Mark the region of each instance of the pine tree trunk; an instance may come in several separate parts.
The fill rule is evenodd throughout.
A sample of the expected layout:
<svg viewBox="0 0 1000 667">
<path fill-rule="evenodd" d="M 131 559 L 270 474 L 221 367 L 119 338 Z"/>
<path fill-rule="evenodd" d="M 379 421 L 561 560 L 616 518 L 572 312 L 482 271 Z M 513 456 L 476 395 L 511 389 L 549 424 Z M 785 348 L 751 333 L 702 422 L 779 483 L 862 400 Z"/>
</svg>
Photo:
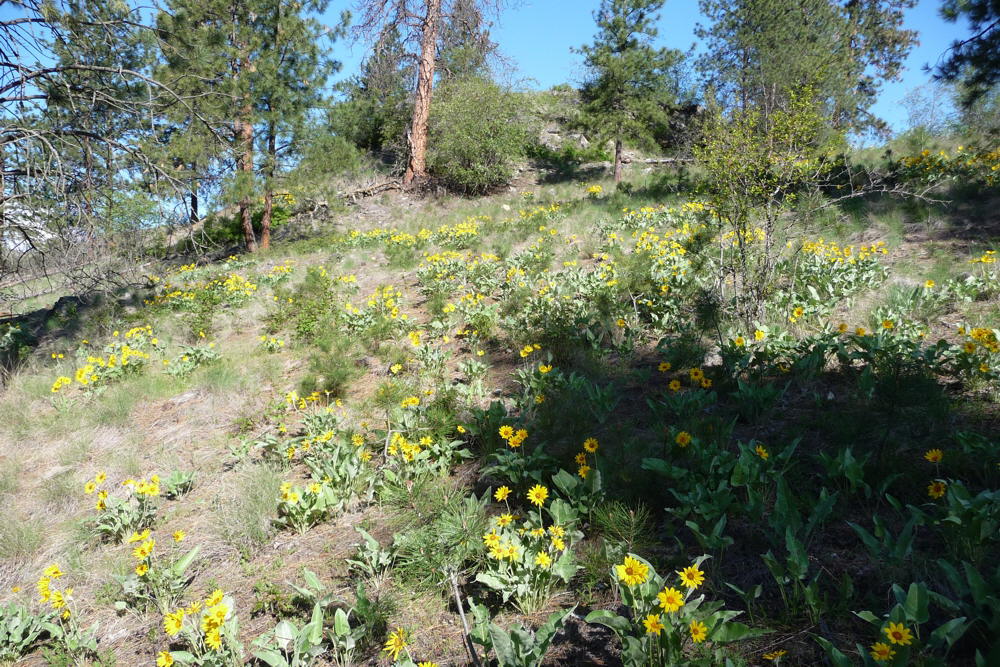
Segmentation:
<svg viewBox="0 0 1000 667">
<path fill-rule="evenodd" d="M 264 185 L 264 205 L 261 223 L 261 249 L 269 249 L 273 210 L 273 199 L 274 177 L 276 162 L 276 124 L 274 118 L 274 108 L 269 100 L 267 108 L 269 115 L 267 128 Z M 274 28 L 272 34 L 272 47 L 276 49 L 281 41 L 280 27 L 281 23 L 281 12 L 282 4 L 279 0 L 275 6 Z"/>
<path fill-rule="evenodd" d="M 189 202 L 189 220 L 191 224 L 198 222 L 199 218 L 199 197 L 198 192 L 199 186 L 197 178 L 197 162 L 191 163 L 191 171 L 192 175 L 190 183 Z"/>
<path fill-rule="evenodd" d="M 199 201 L 198 203 L 197 183 L 193 181 L 191 191 L 189 195 L 189 220 L 191 224 L 197 223 L 199 219 L 198 210 Z"/>
<path fill-rule="evenodd" d="M 6 220 L 5 212 L 6 206 L 6 197 L 5 156 L 6 148 L 4 144 L 0 143 L 0 244 L 2 244 L 5 236 Z"/>
<path fill-rule="evenodd" d="M 91 200 L 93 189 L 93 159 L 89 137 L 84 137 L 84 159 L 85 167 L 84 190 L 84 207 L 88 214 L 93 213 Z"/>
<path fill-rule="evenodd" d="M 614 168 L 614 180 L 616 184 L 621 182 L 622 178 L 622 161 L 623 143 L 620 138 L 615 138 L 615 145 Z"/>
<path fill-rule="evenodd" d="M 264 206 L 261 224 L 262 228 L 260 246 L 265 250 L 270 247 L 270 234 L 272 221 L 273 203 L 273 186 L 276 158 L 276 129 L 273 119 L 268 125 L 266 168 L 265 179 Z"/>
<path fill-rule="evenodd" d="M 237 133 L 240 153 L 238 161 L 238 170 L 244 174 L 244 193 L 239 202 L 239 209 L 242 227 L 247 250 L 252 253 L 258 250 L 252 223 L 252 200 L 250 189 L 253 173 L 253 146 L 254 136 L 252 100 L 246 92 L 239 113 L 238 129 Z M 255 70 L 249 54 L 245 50 L 240 59 L 240 74 L 246 76 Z"/>
<path fill-rule="evenodd" d="M 244 119 L 249 118 L 251 111 L 248 107 L 244 107 L 239 111 L 242 117 L 237 124 L 237 134 L 241 152 L 238 159 L 238 170 L 248 176 L 243 188 L 249 188 L 249 183 L 252 178 L 253 162 L 253 124 Z M 247 250 L 252 253 L 257 251 L 257 245 L 252 223 L 252 198 L 247 190 L 238 203 L 242 229 Z"/>
<path fill-rule="evenodd" d="M 254 70 L 254 64 L 251 59 L 249 46 L 240 36 L 239 28 L 246 18 L 243 14 L 246 8 L 243 3 L 234 0 L 230 5 L 232 31 L 230 37 L 230 42 L 236 50 L 236 56 L 230 63 L 236 84 L 242 83 L 241 97 L 235 115 L 233 128 L 238 176 L 243 175 L 242 195 L 238 203 L 238 209 L 246 247 L 249 252 L 256 252 L 257 245 L 252 223 L 252 199 L 250 190 L 253 172 L 253 107 L 249 89 L 250 83 L 246 80 Z"/>
<path fill-rule="evenodd" d="M 404 185 L 409 185 L 416 180 L 422 180 L 426 175 L 426 159 L 428 124 L 433 87 L 436 53 L 438 25 L 440 21 L 441 7 L 441 0 L 427 0 L 427 12 L 423 23 L 417 87 L 411 126 L 408 136 L 408 142 L 410 150 L 409 160 L 403 181 Z"/>
</svg>

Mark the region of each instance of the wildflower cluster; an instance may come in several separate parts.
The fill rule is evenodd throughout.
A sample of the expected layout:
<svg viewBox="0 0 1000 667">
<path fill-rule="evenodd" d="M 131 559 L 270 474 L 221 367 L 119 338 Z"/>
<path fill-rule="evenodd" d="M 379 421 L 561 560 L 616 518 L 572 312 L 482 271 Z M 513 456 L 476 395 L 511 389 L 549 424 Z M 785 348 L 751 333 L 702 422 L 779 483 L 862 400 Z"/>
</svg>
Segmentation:
<svg viewBox="0 0 1000 667">
<path fill-rule="evenodd" d="M 287 281 L 293 272 L 294 268 L 291 262 L 287 261 L 285 263 L 273 266 L 267 273 L 260 276 L 258 282 L 272 287 Z"/>
<path fill-rule="evenodd" d="M 80 364 L 71 378 L 64 376 L 58 377 L 51 387 L 52 393 L 57 393 L 73 384 L 73 380 L 78 384 L 87 388 L 95 388 L 140 372 L 151 357 L 149 352 L 160 348 L 159 341 L 154 335 L 151 327 L 147 325 L 133 328 L 122 334 L 117 330 L 113 332 L 112 339 L 103 349 L 103 354 L 99 356 L 82 352 L 78 355 Z"/>
<path fill-rule="evenodd" d="M 706 600 L 705 594 L 695 596 L 696 590 L 704 584 L 705 576 L 699 565 L 709 556 L 698 557 L 694 563 L 676 572 L 676 581 L 672 582 L 658 574 L 647 561 L 633 554 L 628 554 L 621 563 L 614 566 L 611 576 L 620 589 L 623 603 L 631 610 L 634 621 L 605 610 L 592 611 L 587 617 L 587 622 L 598 623 L 611 628 L 622 642 L 622 657 L 625 665 L 668 664 L 679 664 L 684 661 L 685 647 L 691 644 L 700 644 L 713 637 L 721 641 L 732 641 L 752 636 L 756 633 L 745 626 L 731 621 L 738 613 L 724 611 L 722 602 Z"/>
<path fill-rule="evenodd" d="M 477 574 L 477 580 L 496 590 L 505 602 L 512 598 L 524 612 L 529 613 L 545 603 L 559 583 L 568 583 L 578 568 L 572 546 L 582 535 L 575 527 L 578 515 L 563 501 L 557 499 L 545 507 L 550 494 L 547 487 L 535 484 L 525 495 L 525 500 L 538 511 L 520 521 L 510 510 L 510 488 L 505 486 L 499 488 L 494 497 L 499 502 L 503 502 L 505 511 L 494 517 L 492 527 L 482 538 L 487 554 L 487 568 Z M 551 524 L 545 521 L 546 512 L 551 519 Z"/>
<path fill-rule="evenodd" d="M 153 297 L 145 301 L 146 305 L 161 306 L 176 310 L 188 310 L 196 308 L 199 303 L 212 304 L 225 303 L 233 305 L 242 305 L 254 297 L 258 290 L 258 284 L 238 273 L 229 271 L 206 281 L 189 282 L 182 285 L 177 285 L 170 281 L 164 282 Z"/>
<path fill-rule="evenodd" d="M 880 260 L 889 253 L 886 245 L 880 241 L 873 244 L 857 247 L 850 245 L 843 246 L 821 238 L 816 241 L 809 241 L 803 244 L 800 259 L 790 258 L 783 268 L 791 272 L 793 262 L 797 285 L 785 296 L 786 302 L 794 300 L 813 310 L 826 310 L 831 303 L 865 289 L 871 289 L 879 285 L 887 275 L 887 270 Z M 775 304 L 782 303 L 780 298 Z"/>
<path fill-rule="evenodd" d="M 399 331 L 405 328 L 409 316 L 401 311 L 404 301 L 404 292 L 390 285 L 385 285 L 377 288 L 366 300 L 366 307 L 360 308 L 349 302 L 345 303 L 343 312 L 345 325 L 350 332 L 363 332 L 377 326 L 388 326 L 391 331 Z"/>
<path fill-rule="evenodd" d="M 261 335 L 259 339 L 262 348 L 269 353 L 274 353 L 280 351 L 285 345 L 284 341 L 273 336 Z"/>
<path fill-rule="evenodd" d="M 511 426 L 505 425 L 500 427 L 498 432 L 500 436 L 510 448 L 516 449 L 522 446 L 528 436 L 528 430 L 521 428 L 516 430 Z"/>
<path fill-rule="evenodd" d="M 154 474 L 147 480 L 127 479 L 120 484 L 127 494 L 123 497 L 110 495 L 108 490 L 101 488 L 107 480 L 105 473 L 98 473 L 93 480 L 85 484 L 84 493 L 97 495 L 96 507 L 98 514 L 93 523 L 93 532 L 104 540 L 124 541 L 125 536 L 146 528 L 153 524 L 156 513 L 156 500 L 160 495 L 160 478 Z"/>
<path fill-rule="evenodd" d="M 981 149 L 959 145 L 953 153 L 943 150 L 935 152 L 926 149 L 915 155 L 902 158 L 897 164 L 897 169 L 902 177 L 920 182 L 936 182 L 944 178 L 983 182 L 987 185 L 993 185 L 1000 181 L 1000 148 Z"/>
<path fill-rule="evenodd" d="M 988 379 L 994 379 L 1000 377 L 1000 329 L 990 329 L 982 327 L 968 327 L 963 325 L 959 327 L 958 333 L 965 341 L 958 346 L 960 351 L 956 353 L 955 358 L 957 370 L 971 376 L 984 376 Z"/>
<path fill-rule="evenodd" d="M 78 616 L 73 607 L 75 600 L 73 587 L 60 587 L 57 582 L 64 575 L 58 563 L 45 568 L 35 585 L 40 603 L 49 605 L 55 617 L 55 623 L 45 626 L 50 638 L 59 644 L 71 660 L 82 664 L 88 658 L 97 656 L 96 624 L 85 630 L 79 625 Z M 9 625 L 4 628 L 9 637 L 15 637 L 20 629 L 13 625 Z"/>
<path fill-rule="evenodd" d="M 118 606 L 129 606 L 140 609 L 153 604 L 163 615 L 181 599 L 189 582 L 187 571 L 196 558 L 200 548 L 196 546 L 182 555 L 173 557 L 169 554 L 159 555 L 155 554 L 156 540 L 151 536 L 151 532 L 148 528 L 140 532 L 133 533 L 127 540 L 128 545 L 135 545 L 132 549 L 132 555 L 135 561 L 134 572 L 124 577 L 118 577 L 122 590 L 122 599 Z M 172 542 L 176 545 L 184 541 L 186 534 L 179 530 L 173 533 Z"/>
<path fill-rule="evenodd" d="M 58 565 L 54 564 L 45 568 L 42 575 L 38 580 L 36 586 L 40 602 L 49 604 L 59 615 L 62 620 L 69 620 L 72 615 L 70 604 L 73 600 L 73 588 L 53 588 L 53 583 L 64 575 Z"/>
<path fill-rule="evenodd" d="M 557 202 L 546 206 L 541 205 L 528 209 L 521 209 L 518 213 L 518 222 L 522 224 L 529 224 L 541 221 L 545 222 L 554 220 L 561 213 L 563 206 L 561 203 Z"/>
<path fill-rule="evenodd" d="M 294 486 L 289 481 L 281 484 L 278 508 L 278 517 L 275 522 L 278 526 L 291 528 L 300 534 L 329 517 L 331 513 L 343 506 L 343 500 L 337 497 L 329 485 L 322 482 L 311 482 L 304 487 Z"/>
<path fill-rule="evenodd" d="M 221 356 L 217 350 L 214 341 L 206 344 L 181 346 L 179 354 L 172 359 L 163 359 L 164 372 L 175 377 L 186 377 L 202 366 L 218 360 Z"/>
<path fill-rule="evenodd" d="M 216 667 L 242 663 L 242 645 L 238 642 L 239 631 L 238 620 L 234 612 L 234 600 L 220 590 L 215 590 L 207 598 L 163 615 L 163 629 L 172 642 L 183 642 L 185 651 L 162 651 L 158 656 L 158 664 L 171 665 L 176 661 L 182 664 L 195 664 Z"/>
</svg>

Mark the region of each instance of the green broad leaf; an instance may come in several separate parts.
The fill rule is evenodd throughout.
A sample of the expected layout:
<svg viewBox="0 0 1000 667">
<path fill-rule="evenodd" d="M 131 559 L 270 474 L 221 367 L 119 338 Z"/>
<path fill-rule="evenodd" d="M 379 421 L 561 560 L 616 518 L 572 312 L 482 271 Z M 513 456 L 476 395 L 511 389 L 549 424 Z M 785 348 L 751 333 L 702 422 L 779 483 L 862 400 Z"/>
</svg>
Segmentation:
<svg viewBox="0 0 1000 667">
<path fill-rule="evenodd" d="M 648 657 L 643 642 L 636 638 L 629 636 L 625 636 L 622 640 L 622 653 L 623 663 L 628 667 L 645 667 L 648 663 Z"/>
<path fill-rule="evenodd" d="M 733 621 L 719 623 L 712 632 L 710 636 L 711 641 L 719 643 L 724 643 L 762 636 L 773 632 L 774 630 L 758 628 L 752 628 L 742 623 Z"/>
<path fill-rule="evenodd" d="M 929 641 L 932 644 L 939 644 L 943 641 L 950 648 L 963 636 L 970 624 L 966 623 L 966 617 L 959 617 L 948 621 L 941 625 L 932 632 Z"/>
<path fill-rule="evenodd" d="M 869 532 L 864 528 L 859 525 L 852 522 L 847 522 L 848 524 L 855 532 L 864 544 L 871 554 L 876 555 L 880 553 L 881 549 L 881 545 L 877 539 Z"/>
<path fill-rule="evenodd" d="M 174 661 L 181 664 L 191 664 L 195 661 L 195 656 L 191 653 L 186 651 L 171 651 L 170 654 Z"/>
<path fill-rule="evenodd" d="M 710 628 L 715 625 L 727 622 L 737 617 L 743 613 L 742 611 L 734 610 L 720 610 L 712 613 L 705 619 L 706 623 Z"/>
<path fill-rule="evenodd" d="M 484 572 L 479 572 L 476 577 L 476 581 L 484 584 L 495 590 L 503 591 L 507 586 L 504 581 L 492 574 Z"/>
<path fill-rule="evenodd" d="M 42 622 L 42 628 L 54 639 L 60 639 L 63 635 L 63 631 L 61 625 L 48 622 Z"/>
<path fill-rule="evenodd" d="M 323 592 L 327 589 L 321 582 L 315 573 L 308 569 L 304 568 L 303 571 L 303 577 L 307 586 L 312 589 L 314 589 L 319 592 Z"/>
<path fill-rule="evenodd" d="M 544 656 L 552 640 L 565 623 L 568 618 L 574 613 L 576 606 L 568 610 L 555 612 L 548 617 L 546 621 L 536 632 L 536 640 L 538 644 L 538 657 Z"/>
<path fill-rule="evenodd" d="M 603 625 L 613 630 L 620 638 L 629 637 L 633 629 L 629 620 L 610 611 L 606 610 L 595 610 L 588 614 L 585 619 L 587 623 Z"/>
<path fill-rule="evenodd" d="M 309 644 L 313 646 L 319 645 L 322 642 L 324 614 L 322 606 L 316 603 L 313 608 L 310 623 L 303 629 L 302 634 L 306 637 Z"/>
<path fill-rule="evenodd" d="M 508 635 L 514 650 L 514 655 L 518 658 L 525 656 L 530 656 L 532 652 L 531 649 L 534 639 L 532 633 L 522 625 L 518 624 L 510 628 Z"/>
<path fill-rule="evenodd" d="M 288 662 L 282 654 L 276 651 L 269 649 L 261 649 L 254 652 L 254 657 L 272 667 L 288 667 Z M 177 656 L 176 652 L 172 652 L 175 661 L 182 662 Z"/>
<path fill-rule="evenodd" d="M 929 598 L 926 587 L 922 584 L 914 582 L 910 586 L 903 606 L 907 619 L 912 622 L 919 624 L 925 623 L 929 618 L 928 604 Z"/>
<path fill-rule="evenodd" d="M 779 477 L 776 492 L 775 502 L 772 519 L 772 525 L 783 525 L 796 531 L 801 525 L 801 516 L 795 505 L 794 497 L 784 477 Z"/>
<path fill-rule="evenodd" d="M 569 503 L 561 499 L 556 499 L 551 504 L 548 511 L 553 520 L 557 525 L 564 526 L 568 526 L 572 525 L 577 521 L 579 514 Z"/>
<path fill-rule="evenodd" d="M 347 637 L 350 633 L 350 626 L 347 613 L 346 614 L 342 608 L 338 608 L 334 615 L 334 631 L 337 637 Z"/>
<path fill-rule="evenodd" d="M 789 573 L 793 578 L 802 579 L 806 574 L 808 570 L 808 556 L 802 543 L 795 536 L 790 526 L 787 526 L 785 535 L 786 547 L 788 554 L 788 565 Z"/>
<path fill-rule="evenodd" d="M 274 637 L 277 644 L 283 651 L 287 651 L 298 634 L 296 627 L 286 620 L 281 620 L 274 629 Z"/>
<path fill-rule="evenodd" d="M 509 634 L 494 623 L 489 626 L 489 632 L 493 647 L 494 652 L 500 665 L 515 665 L 519 664 L 518 656 L 515 650 L 514 644 Z"/>
<path fill-rule="evenodd" d="M 705 602 L 706 598 L 704 594 L 701 594 L 696 597 L 688 599 L 684 606 L 685 612 L 692 613 L 699 610 Z M 705 604 L 706 608 L 707 608 L 711 605 Z"/>
<path fill-rule="evenodd" d="M 833 511 L 839 496 L 839 492 L 829 493 L 825 487 L 821 489 L 819 498 L 809 518 L 805 531 L 805 539 L 807 540 L 812 535 L 813 531 L 824 523 Z"/>
<path fill-rule="evenodd" d="M 575 556 L 572 550 L 567 549 L 557 561 L 552 565 L 552 572 L 566 583 L 568 583 L 580 568 L 577 564 Z"/>
<path fill-rule="evenodd" d="M 731 486 L 736 487 L 741 487 L 747 484 L 751 477 L 750 466 L 745 457 L 741 456 L 741 457 L 734 467 L 730 479 Z"/>
<path fill-rule="evenodd" d="M 988 587 L 982 575 L 969 563 L 963 561 L 963 567 L 965 571 L 968 584 L 973 600 L 979 606 L 986 606 L 988 595 Z"/>
<path fill-rule="evenodd" d="M 899 559 L 905 558 L 908 555 L 913 544 L 914 529 L 918 523 L 915 517 L 909 520 L 900 532 L 899 536 L 896 540 L 896 546 L 893 550 L 893 557 Z"/>
<path fill-rule="evenodd" d="M 931 600 L 935 605 L 939 606 L 942 610 L 953 614 L 960 612 L 961 606 L 949 597 L 929 590 L 928 593 Z"/>
<path fill-rule="evenodd" d="M 660 474 L 669 478 L 675 478 L 676 476 L 674 472 L 675 468 L 669 464 L 666 460 L 658 458 L 644 458 L 641 464 L 641 468 L 644 470 Z"/>
<path fill-rule="evenodd" d="M 713 557 L 709 554 L 702 554 L 694 559 L 693 565 L 700 568 L 701 564 L 707 560 Z"/>
<path fill-rule="evenodd" d="M 171 569 L 174 575 L 178 577 L 183 576 L 187 569 L 197 556 L 200 551 L 200 545 L 197 545 L 190 550 L 180 559 L 174 563 Z"/>
<path fill-rule="evenodd" d="M 474 623 L 470 635 L 473 641 L 489 650 L 492 644 L 488 628 L 490 621 L 490 617 L 489 610 L 483 605 L 479 605 L 469 598 L 469 603 L 470 611 L 474 619 Z"/>
<path fill-rule="evenodd" d="M 830 642 L 824 638 L 817 636 L 815 638 L 827 655 L 834 667 L 854 667 L 850 659 Z"/>
<path fill-rule="evenodd" d="M 865 610 L 867 611 L 853 612 L 853 613 L 860 618 L 873 625 L 879 627 L 882 625 L 882 620 L 876 616 L 872 612 Z"/>
<path fill-rule="evenodd" d="M 553 484 L 562 492 L 566 495 L 572 497 L 574 491 L 579 484 L 578 478 L 561 468 L 560 470 L 552 479 Z"/>
<path fill-rule="evenodd" d="M 945 574 L 951 587 L 961 596 L 967 589 L 967 585 L 966 580 L 950 562 L 939 558 L 937 565 Z"/>
</svg>

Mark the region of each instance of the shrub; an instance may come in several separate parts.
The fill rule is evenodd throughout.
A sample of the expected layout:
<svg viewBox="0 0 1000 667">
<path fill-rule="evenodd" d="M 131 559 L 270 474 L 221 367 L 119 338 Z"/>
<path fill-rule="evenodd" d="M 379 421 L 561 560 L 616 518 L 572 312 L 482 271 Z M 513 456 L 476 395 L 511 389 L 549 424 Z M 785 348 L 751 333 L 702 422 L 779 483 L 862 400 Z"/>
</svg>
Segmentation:
<svg viewBox="0 0 1000 667">
<path fill-rule="evenodd" d="M 527 147 L 527 155 L 538 165 L 542 167 L 552 169 L 567 176 L 574 176 L 582 164 L 588 162 L 601 162 L 610 161 L 611 157 L 602 145 L 595 143 L 585 148 L 568 141 L 557 148 L 550 147 L 537 141 Z"/>
<path fill-rule="evenodd" d="M 465 193 L 482 193 L 508 182 L 512 176 L 514 162 L 524 155 L 527 136 L 527 125 L 520 111 L 516 96 L 492 82 L 478 78 L 467 78 L 444 84 L 436 95 L 430 119 L 428 161 L 429 171 L 450 187 Z"/>
<path fill-rule="evenodd" d="M 242 242 L 244 237 L 239 212 L 236 211 L 229 215 L 213 215 L 206 219 L 204 229 L 207 236 L 214 242 L 222 244 L 232 244 Z M 293 214 L 294 198 L 288 194 L 281 193 L 274 196 L 271 227 L 272 232 L 285 225 Z M 262 221 L 264 209 L 262 200 L 258 200 L 253 206 L 252 217 L 252 224 L 255 235 L 259 236 L 262 232 Z"/>
<path fill-rule="evenodd" d="M 21 326 L 10 323 L 1 323 L 0 328 L 0 381 L 8 373 L 12 372 L 20 363 L 27 359 L 31 347 L 34 343 L 33 338 L 26 333 Z"/>
<path fill-rule="evenodd" d="M 348 385 L 359 374 L 354 355 L 352 354 L 353 344 L 351 339 L 340 336 L 323 336 L 317 343 L 317 349 L 310 357 L 309 370 L 300 383 L 300 389 L 304 395 L 315 391 L 326 392 L 335 397 L 343 396 Z"/>
</svg>

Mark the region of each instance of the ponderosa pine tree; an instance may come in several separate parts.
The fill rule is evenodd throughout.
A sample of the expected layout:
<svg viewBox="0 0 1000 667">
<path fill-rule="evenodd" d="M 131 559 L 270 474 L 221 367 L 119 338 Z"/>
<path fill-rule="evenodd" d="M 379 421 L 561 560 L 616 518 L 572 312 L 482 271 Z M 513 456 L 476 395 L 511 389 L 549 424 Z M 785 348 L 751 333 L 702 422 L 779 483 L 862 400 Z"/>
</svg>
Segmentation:
<svg viewBox="0 0 1000 667">
<path fill-rule="evenodd" d="M 4 118 L 0 131 L 0 238 L 16 244 L 17 251 L 0 259 L 0 281 L 9 271 L 30 279 L 46 275 L 73 292 L 125 284 L 133 280 L 147 251 L 149 199 L 145 190 L 154 183 L 173 184 L 175 179 L 141 149 L 155 111 L 164 98 L 178 99 L 178 94 L 148 77 L 146 44 L 150 34 L 143 24 L 143 11 L 128 3 L 100 0 L 21 0 L 5 4 L 0 26 L 0 113 Z"/>
<path fill-rule="evenodd" d="M 146 149 L 187 185 L 186 200 L 188 223 L 193 224 L 199 221 L 202 188 L 212 180 L 214 172 L 224 172 L 231 147 L 229 101 L 224 95 L 213 93 L 211 81 L 224 74 L 224 64 L 214 56 L 198 56 L 199 42 L 208 43 L 218 32 L 216 27 L 206 23 L 193 26 L 182 41 L 172 31 L 185 28 L 185 16 L 162 14 L 157 18 L 160 50 L 163 62 L 153 69 L 157 81 L 183 92 L 184 102 L 167 98 L 157 111 L 157 134 Z"/>
<path fill-rule="evenodd" d="M 396 26 L 404 42 L 415 46 L 417 61 L 417 73 L 410 125 L 407 135 L 408 159 L 402 183 L 408 186 L 426 178 L 427 170 L 428 127 L 438 56 L 439 39 L 444 24 L 453 14 L 456 7 L 464 0 L 358 0 L 362 18 L 355 28 L 356 34 L 373 40 L 381 35 L 387 26 Z M 475 5 L 481 13 L 498 12 L 503 0 L 475 0 Z"/>
<path fill-rule="evenodd" d="M 655 23 L 665 0 L 603 0 L 594 17 L 599 29 L 595 42 L 578 50 L 584 55 L 589 75 L 581 90 L 583 102 L 583 124 L 598 141 L 614 140 L 614 176 L 616 184 L 622 177 L 622 158 L 624 139 L 650 143 L 655 125 L 666 123 L 668 115 L 666 110 L 674 101 L 674 87 L 671 81 L 671 70 L 683 57 L 679 51 L 650 46 L 657 33 Z"/>
<path fill-rule="evenodd" d="M 455 80 L 471 77 L 487 77 L 489 70 L 489 60 L 497 51 L 497 44 L 490 39 L 489 31 L 480 9 L 475 0 L 456 0 L 447 21 L 443 24 L 438 51 L 438 64 L 436 68 L 441 81 Z"/>
<path fill-rule="evenodd" d="M 315 106 L 333 65 L 325 57 L 322 40 L 326 31 L 308 14 L 323 12 L 326 0 L 303 2 L 288 0 L 171 0 L 157 22 L 165 64 L 158 72 L 160 79 L 200 92 L 203 115 L 212 121 L 187 125 L 181 145 L 194 156 L 200 143 L 205 147 L 204 156 L 220 155 L 212 147 L 213 142 L 221 142 L 221 159 L 235 170 L 230 198 L 235 199 L 246 246 L 251 252 L 259 248 L 253 224 L 253 195 L 256 189 L 255 158 L 256 138 L 262 137 L 264 208 L 260 246 L 269 245 L 270 208 L 279 154 L 289 146 L 280 138 L 290 138 L 303 123 L 308 110 Z"/>
<path fill-rule="evenodd" d="M 260 244 L 263 249 L 269 248 L 274 193 L 279 162 L 284 155 L 299 152 L 309 111 L 320 106 L 328 77 L 340 68 L 340 64 L 327 58 L 328 49 L 324 45 L 324 41 L 335 39 L 342 34 L 349 17 L 342 14 L 340 23 L 331 30 L 324 28 L 310 13 L 323 13 L 329 0 L 310 0 L 306 2 L 282 0 L 271 0 L 257 19 L 259 30 L 270 38 L 265 38 L 252 84 L 257 122 L 263 126 L 263 154 L 262 169 L 263 207 Z"/>
<path fill-rule="evenodd" d="M 360 149 L 375 154 L 392 153 L 394 158 L 406 152 L 404 147 L 406 126 L 412 115 L 411 94 L 416 76 L 413 64 L 396 25 L 390 24 L 385 26 L 375 43 L 369 56 L 362 64 L 358 75 L 337 86 L 344 99 L 331 107 L 328 114 L 328 125 L 331 132 L 349 141 Z"/>
<path fill-rule="evenodd" d="M 238 212 L 246 247 L 250 252 L 257 251 L 257 242 L 252 223 L 252 195 L 254 184 L 254 105 L 252 95 L 252 79 L 256 73 L 257 59 L 262 40 L 255 23 L 258 2 L 238 0 L 169 0 L 165 10 L 157 17 L 157 27 L 165 66 L 159 72 L 161 79 L 178 86 L 184 80 L 192 91 L 197 90 L 207 101 L 201 106 L 209 125 L 209 136 L 222 143 L 225 152 L 223 159 L 235 167 L 233 199 L 237 200 Z"/>
<path fill-rule="evenodd" d="M 946 20 L 954 22 L 964 16 L 968 21 L 971 34 L 967 39 L 954 41 L 944 63 L 938 68 L 938 75 L 947 81 L 958 81 L 962 83 L 962 104 L 968 107 L 995 89 L 1000 82 L 1000 0 L 944 0 L 942 14 Z"/>
<path fill-rule="evenodd" d="M 115 188 L 122 188 L 122 173 L 130 167 L 129 155 L 123 151 L 110 149 L 107 141 L 137 143 L 151 130 L 149 116 L 138 116 L 133 112 L 150 94 L 146 82 L 139 79 L 122 77 L 116 72 L 120 68 L 133 71 L 144 71 L 149 61 L 149 35 L 132 27 L 133 10 L 125 4 L 114 0 L 70 0 L 56 16 L 54 7 L 49 15 L 60 22 L 59 36 L 50 43 L 56 66 L 67 67 L 60 84 L 46 90 L 48 98 L 41 121 L 52 131 L 75 136 L 78 140 L 64 146 L 61 152 L 68 189 L 81 215 L 101 220 L 107 219 L 107 208 Z M 85 104 L 80 103 L 79 92 L 92 91 Z"/>
<path fill-rule="evenodd" d="M 867 111 L 876 99 L 884 81 L 898 78 L 903 61 L 916 40 L 916 33 L 902 28 L 903 10 L 914 5 L 916 0 L 802 0 L 794 3 L 782 0 L 699 0 L 702 14 L 709 19 L 709 26 L 699 26 L 696 33 L 707 45 L 698 62 L 699 68 L 717 94 L 723 107 L 741 110 L 756 109 L 765 115 L 781 108 L 788 101 L 790 92 L 807 86 L 816 92 L 825 107 L 829 119 L 837 128 L 857 131 L 886 129 L 884 124 Z"/>
</svg>

